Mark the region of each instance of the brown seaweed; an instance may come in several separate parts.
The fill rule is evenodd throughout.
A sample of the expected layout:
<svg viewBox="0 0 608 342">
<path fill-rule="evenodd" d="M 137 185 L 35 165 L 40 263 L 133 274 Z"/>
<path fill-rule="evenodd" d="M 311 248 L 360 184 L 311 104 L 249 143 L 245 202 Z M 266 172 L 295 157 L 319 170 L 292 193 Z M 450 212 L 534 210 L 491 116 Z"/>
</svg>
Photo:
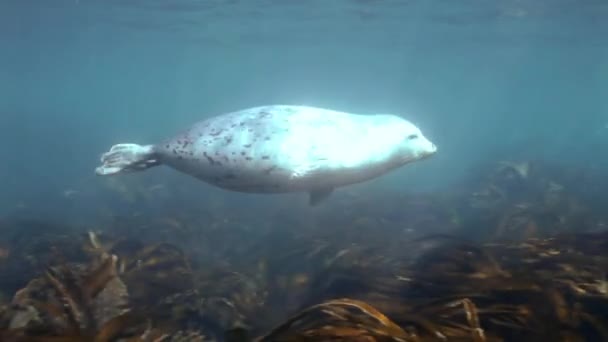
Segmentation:
<svg viewBox="0 0 608 342">
<path fill-rule="evenodd" d="M 0 242 L 0 340 L 5 341 L 262 341 L 539 341 L 608 341 L 608 232 L 592 232 L 601 228 L 603 214 L 588 203 L 557 173 L 547 172 L 542 163 L 524 162 L 501 162 L 476 184 L 477 189 L 442 195 L 395 195 L 379 206 L 362 196 L 321 211 L 313 223 L 282 206 L 272 222 L 262 222 L 253 211 L 239 220 L 218 201 L 200 215 L 174 207 L 169 215 L 115 217 L 104 231 L 83 236 L 74 230 L 29 223 L 41 233 L 30 241 L 17 230 L 25 229 L 22 223 L 1 222 L 14 236 Z M 4 281 L 22 268 L 24 274 L 15 281 Z"/>
<path fill-rule="evenodd" d="M 338 299 L 315 305 L 300 312 L 266 335 L 255 340 L 259 342 L 280 341 L 318 341 L 339 340 L 362 341 L 414 341 L 415 339 L 381 313 L 371 306 L 363 302 L 349 299 Z"/>
<path fill-rule="evenodd" d="M 12 316 L 8 326 L 11 331 L 12 338 L 20 340 L 19 334 L 37 336 L 37 340 L 44 340 L 41 336 L 61 336 L 66 339 L 81 340 L 93 339 L 106 341 L 121 335 L 124 327 L 132 316 L 127 307 L 127 293 L 123 283 L 117 278 L 116 267 L 116 257 L 108 255 L 96 265 L 87 270 L 77 265 L 64 265 L 49 268 L 43 277 L 35 279 L 24 288 L 16 293 L 11 304 Z"/>
</svg>

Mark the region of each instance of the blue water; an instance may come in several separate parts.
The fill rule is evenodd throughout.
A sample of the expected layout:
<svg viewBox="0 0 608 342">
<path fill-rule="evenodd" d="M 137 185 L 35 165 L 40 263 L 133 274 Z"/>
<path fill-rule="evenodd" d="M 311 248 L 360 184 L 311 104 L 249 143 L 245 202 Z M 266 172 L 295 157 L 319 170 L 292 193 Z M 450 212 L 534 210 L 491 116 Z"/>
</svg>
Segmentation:
<svg viewBox="0 0 608 342">
<path fill-rule="evenodd" d="M 117 142 L 154 143 L 205 117 L 261 104 L 304 104 L 360 113 L 395 113 L 412 120 L 440 149 L 432 159 L 404 168 L 379 179 L 337 192 L 330 201 L 348 201 L 349 196 L 379 196 L 386 191 L 442 191 L 470 176 L 481 164 L 504 160 L 542 159 L 588 169 L 606 168 L 608 140 L 608 1 L 594 0 L 485 1 L 393 0 L 227 1 L 2 0 L 0 10 L 0 213 L 25 212 L 33 216 L 67 212 L 98 216 L 101 208 L 115 209 L 116 197 L 160 185 L 160 189 L 184 189 L 183 197 L 207 208 L 218 200 L 234 201 L 235 211 L 241 205 L 274 206 L 287 200 L 306 208 L 304 197 L 285 195 L 266 197 L 223 192 L 163 168 L 108 181 L 93 175 L 100 154 Z M 163 208 L 165 198 L 155 192 L 149 196 L 131 198 L 131 202 Z"/>
</svg>

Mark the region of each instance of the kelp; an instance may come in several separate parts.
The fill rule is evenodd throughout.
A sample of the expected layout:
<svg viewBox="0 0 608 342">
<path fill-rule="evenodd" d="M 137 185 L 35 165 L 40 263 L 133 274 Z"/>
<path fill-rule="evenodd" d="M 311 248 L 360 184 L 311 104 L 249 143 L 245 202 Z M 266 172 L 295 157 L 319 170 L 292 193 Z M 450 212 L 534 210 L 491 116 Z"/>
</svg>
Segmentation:
<svg viewBox="0 0 608 342">
<path fill-rule="evenodd" d="M 600 271 L 607 269 L 602 249 L 608 241 L 608 234 L 591 234 L 584 236 L 566 236 L 554 239 L 533 239 L 517 244 L 510 243 L 476 246 L 460 241 L 439 246 L 437 251 L 428 254 L 397 274 L 365 273 L 365 268 L 354 268 L 349 276 L 348 271 L 334 272 L 323 281 L 317 282 L 317 300 L 325 303 L 321 305 L 311 305 L 263 338 L 273 340 L 343 340 L 350 334 L 347 339 L 371 341 L 392 340 L 383 335 L 375 335 L 364 329 L 372 326 L 370 322 L 363 323 L 360 318 L 333 308 L 333 299 L 323 298 L 336 296 L 341 289 L 352 298 L 363 299 L 386 314 L 403 330 L 388 336 L 398 340 L 427 341 L 444 340 L 448 341 L 557 340 L 608 340 L 606 332 L 608 303 L 607 287 Z M 570 252 L 558 254 L 557 250 L 565 250 Z"/>
<path fill-rule="evenodd" d="M 469 189 L 442 195 L 396 194 L 380 204 L 363 196 L 319 211 L 314 223 L 287 211 L 274 215 L 275 221 L 263 222 L 252 213 L 242 222 L 223 211 L 220 201 L 213 204 L 218 211 L 201 214 L 172 208 L 170 217 L 158 212 L 150 217 L 139 215 L 115 218 L 107 229 L 86 234 L 43 223 L 3 220 L 1 224 L 10 233 L 0 237 L 0 331 L 1 341 L 383 341 L 608 341 L 608 233 L 591 232 L 601 227 L 602 214 L 593 210 L 559 173 L 546 172 L 544 165 L 531 162 L 502 162 Z M 29 240 L 25 232 L 30 225 L 35 233 Z"/>
<path fill-rule="evenodd" d="M 530 161 L 503 161 L 492 166 L 487 173 L 472 185 L 473 190 L 469 195 L 460 197 L 462 201 L 469 204 L 459 209 L 462 221 L 460 236 L 475 237 L 478 242 L 484 242 L 492 239 L 499 240 L 517 240 L 535 237 L 544 237 L 562 233 L 591 231 L 603 226 L 600 211 L 591 210 L 608 199 L 597 196 L 592 201 L 578 190 L 590 185 L 581 183 L 585 175 L 578 172 L 558 172 L 547 164 Z M 599 181 L 587 179 L 588 182 Z"/>
<path fill-rule="evenodd" d="M 0 292 L 7 291 L 9 296 L 34 277 L 43 272 L 51 265 L 67 262 L 85 262 L 87 258 L 86 254 L 82 251 L 80 239 L 74 237 L 78 234 L 75 228 L 63 226 L 57 223 L 21 218 L 0 220 Z"/>
<path fill-rule="evenodd" d="M 310 243 L 310 251 L 285 254 L 287 258 L 303 258 L 313 265 L 303 270 L 294 269 L 271 273 L 263 259 L 256 262 L 257 267 L 240 272 L 219 268 L 215 270 L 199 270 L 191 266 L 186 256 L 174 246 L 162 244 L 146 245 L 131 241 L 101 242 L 98 236 L 90 234 L 85 249 L 91 257 L 89 264 L 68 263 L 48 268 L 43 276 L 33 280 L 15 295 L 9 308 L 2 313 L 3 340 L 76 341 L 95 340 L 99 341 L 196 340 L 248 340 L 257 335 L 257 341 L 349 340 L 354 341 L 497 341 L 507 340 L 531 341 L 549 337 L 553 340 L 607 340 L 608 284 L 606 280 L 608 233 L 571 234 L 550 238 L 478 244 L 458 238 L 437 236 L 414 240 L 411 244 L 428 246 L 402 255 L 403 259 L 380 254 L 379 249 L 353 245 L 347 250 Z M 180 280 L 180 284 L 162 284 L 167 278 Z"/>
<path fill-rule="evenodd" d="M 199 332 L 176 329 L 170 334 L 152 327 L 156 317 L 148 311 L 149 307 L 144 305 L 137 306 L 139 297 L 129 294 L 143 289 L 135 285 L 129 292 L 127 282 L 121 277 L 136 271 L 131 266 L 128 258 L 122 259 L 101 247 L 95 234 L 90 233 L 85 249 L 91 256 L 90 264 L 81 264 L 67 263 L 48 268 L 42 277 L 33 280 L 16 293 L 10 305 L 3 313 L 7 329 L 0 333 L 0 341 L 138 341 L 178 341 L 205 340 Z M 143 288 L 156 290 L 157 280 L 165 277 L 159 275 L 164 270 L 159 261 L 171 259 L 170 248 L 164 248 L 161 253 L 158 246 L 151 246 L 134 255 L 140 257 L 137 272 L 142 268 L 147 270 L 146 284 Z"/>
<path fill-rule="evenodd" d="M 259 342 L 282 341 L 313 341 L 336 340 L 369 341 L 411 341 L 411 337 L 402 329 L 381 313 L 371 306 L 363 302 L 347 299 L 335 299 L 303 310 L 266 335 L 255 340 Z"/>
<path fill-rule="evenodd" d="M 64 265 L 48 268 L 43 277 L 32 280 L 26 287 L 16 293 L 11 304 L 12 317 L 9 322 L 10 338 L 19 340 L 20 336 L 25 336 L 29 339 L 35 337 L 39 340 L 45 340 L 41 337 L 61 336 L 68 339 L 79 340 L 93 340 L 108 341 L 122 334 L 123 327 L 131 323 L 132 318 L 126 305 L 127 292 L 124 285 L 116 275 L 116 256 L 107 256 L 88 270 L 78 265 Z M 6 335 L 2 339 L 10 339 Z"/>
</svg>

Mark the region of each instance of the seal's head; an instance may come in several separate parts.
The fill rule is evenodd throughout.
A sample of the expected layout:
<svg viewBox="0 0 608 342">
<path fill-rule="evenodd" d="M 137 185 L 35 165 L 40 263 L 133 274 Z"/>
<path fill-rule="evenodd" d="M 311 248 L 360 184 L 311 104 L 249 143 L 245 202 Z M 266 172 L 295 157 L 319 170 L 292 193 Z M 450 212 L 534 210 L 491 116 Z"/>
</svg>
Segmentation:
<svg viewBox="0 0 608 342">
<path fill-rule="evenodd" d="M 384 129 L 385 139 L 392 141 L 395 148 L 391 159 L 398 164 L 404 164 L 430 157 L 437 152 L 437 147 L 429 140 L 424 136 L 419 128 L 410 122 L 400 117 L 393 116 Z"/>
<path fill-rule="evenodd" d="M 419 128 L 406 120 L 402 125 L 402 127 L 404 139 L 402 143 L 402 150 L 407 155 L 416 159 L 420 159 L 428 157 L 436 153 L 437 151 L 437 147 L 423 135 Z"/>
</svg>

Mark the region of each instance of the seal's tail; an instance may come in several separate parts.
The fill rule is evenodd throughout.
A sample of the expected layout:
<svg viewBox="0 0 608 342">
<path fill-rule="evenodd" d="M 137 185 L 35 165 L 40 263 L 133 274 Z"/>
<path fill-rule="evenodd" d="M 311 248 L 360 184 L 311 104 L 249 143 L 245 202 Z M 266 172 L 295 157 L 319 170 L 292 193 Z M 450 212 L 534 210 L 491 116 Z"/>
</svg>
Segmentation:
<svg viewBox="0 0 608 342">
<path fill-rule="evenodd" d="M 95 171 L 97 175 L 110 175 L 130 172 L 141 171 L 160 164 L 156 157 L 153 145 L 122 144 L 118 144 L 111 147 L 110 151 L 104 153 L 101 157 L 102 166 L 97 167 Z"/>
</svg>

